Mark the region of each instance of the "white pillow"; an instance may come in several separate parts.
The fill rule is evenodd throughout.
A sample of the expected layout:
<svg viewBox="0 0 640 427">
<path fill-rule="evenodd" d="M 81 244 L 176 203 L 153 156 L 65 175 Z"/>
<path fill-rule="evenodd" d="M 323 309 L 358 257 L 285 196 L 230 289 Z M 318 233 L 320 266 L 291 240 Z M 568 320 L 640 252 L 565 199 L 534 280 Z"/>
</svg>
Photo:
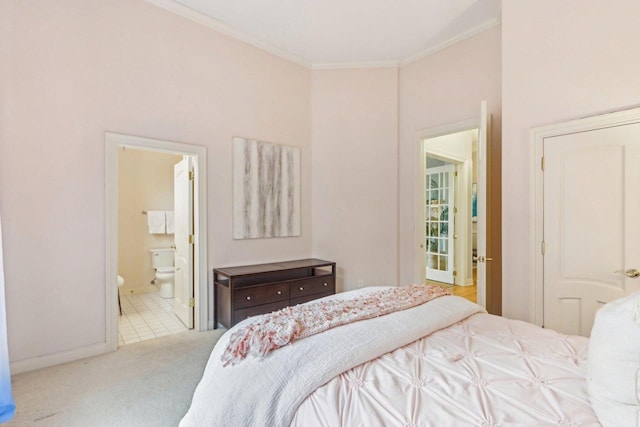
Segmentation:
<svg viewBox="0 0 640 427">
<path fill-rule="evenodd" d="M 608 303 L 597 312 L 589 343 L 588 372 L 588 389 L 593 409 L 604 427 L 640 427 L 640 291 L 627 296 Z"/>
</svg>

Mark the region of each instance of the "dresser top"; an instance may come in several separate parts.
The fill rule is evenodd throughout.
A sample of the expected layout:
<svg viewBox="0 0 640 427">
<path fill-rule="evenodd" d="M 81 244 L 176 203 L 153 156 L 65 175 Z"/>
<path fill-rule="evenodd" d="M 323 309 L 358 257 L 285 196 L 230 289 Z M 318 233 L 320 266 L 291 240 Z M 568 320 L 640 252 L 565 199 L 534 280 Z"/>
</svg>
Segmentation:
<svg viewBox="0 0 640 427">
<path fill-rule="evenodd" d="M 304 259 L 272 263 L 219 268 L 214 269 L 214 272 L 220 273 L 227 276 L 234 276 L 258 274 L 278 271 L 298 269 L 319 267 L 335 265 L 335 262 L 312 258 Z"/>
</svg>

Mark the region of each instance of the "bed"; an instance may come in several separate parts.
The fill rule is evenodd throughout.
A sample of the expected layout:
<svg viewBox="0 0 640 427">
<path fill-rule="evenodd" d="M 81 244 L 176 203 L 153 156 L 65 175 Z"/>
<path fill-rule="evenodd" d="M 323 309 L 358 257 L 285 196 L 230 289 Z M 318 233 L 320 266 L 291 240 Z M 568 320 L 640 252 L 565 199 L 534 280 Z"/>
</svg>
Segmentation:
<svg viewBox="0 0 640 427">
<path fill-rule="evenodd" d="M 589 340 L 583 337 L 567 336 L 523 322 L 490 315 L 478 306 L 459 297 L 447 295 L 417 306 L 336 327 L 283 346 L 261 357 L 247 357 L 235 365 L 225 367 L 222 360 L 234 333 L 258 321 L 262 316 L 245 320 L 228 331 L 216 344 L 188 411 L 180 423 L 180 427 L 231 426 L 498 426 L 599 426 L 600 422 L 591 405 L 586 377 Z M 335 295 L 326 300 L 347 300 L 378 292 L 382 288 L 369 288 Z"/>
</svg>

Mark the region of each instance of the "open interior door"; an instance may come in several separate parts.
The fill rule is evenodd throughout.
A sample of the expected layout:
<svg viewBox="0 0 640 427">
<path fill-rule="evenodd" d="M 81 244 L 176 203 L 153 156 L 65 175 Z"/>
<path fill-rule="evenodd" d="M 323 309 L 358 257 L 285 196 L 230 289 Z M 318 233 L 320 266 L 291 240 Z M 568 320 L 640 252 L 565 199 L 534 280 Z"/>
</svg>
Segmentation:
<svg viewBox="0 0 640 427">
<path fill-rule="evenodd" d="M 487 254 L 487 150 L 489 130 L 489 117 L 487 111 L 487 102 L 482 100 L 480 111 L 480 120 L 478 132 L 477 179 L 477 303 L 481 306 L 486 308 L 486 291 L 487 263 L 493 260 L 491 256 Z"/>
<path fill-rule="evenodd" d="M 184 325 L 190 329 L 194 328 L 194 285 L 193 262 L 193 239 L 195 238 L 193 228 L 193 169 L 191 157 L 186 157 L 174 166 L 174 201 L 175 223 L 175 288 L 174 311 L 176 316 L 181 320 Z"/>
</svg>

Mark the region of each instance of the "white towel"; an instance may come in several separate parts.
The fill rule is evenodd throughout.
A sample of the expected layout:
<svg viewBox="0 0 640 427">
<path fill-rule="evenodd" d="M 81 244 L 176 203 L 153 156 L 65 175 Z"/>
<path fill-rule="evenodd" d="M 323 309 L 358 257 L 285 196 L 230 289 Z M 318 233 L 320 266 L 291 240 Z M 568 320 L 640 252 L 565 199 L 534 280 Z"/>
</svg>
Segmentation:
<svg viewBox="0 0 640 427">
<path fill-rule="evenodd" d="M 150 234 L 166 234 L 166 226 L 165 211 L 147 211 L 147 217 L 149 229 Z"/>
<path fill-rule="evenodd" d="M 175 232 L 175 218 L 174 211 L 167 211 L 165 212 L 166 222 L 166 233 L 169 234 L 174 234 Z"/>
</svg>

